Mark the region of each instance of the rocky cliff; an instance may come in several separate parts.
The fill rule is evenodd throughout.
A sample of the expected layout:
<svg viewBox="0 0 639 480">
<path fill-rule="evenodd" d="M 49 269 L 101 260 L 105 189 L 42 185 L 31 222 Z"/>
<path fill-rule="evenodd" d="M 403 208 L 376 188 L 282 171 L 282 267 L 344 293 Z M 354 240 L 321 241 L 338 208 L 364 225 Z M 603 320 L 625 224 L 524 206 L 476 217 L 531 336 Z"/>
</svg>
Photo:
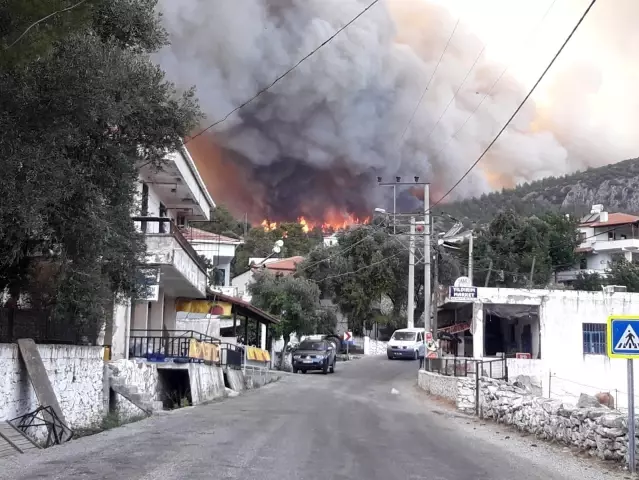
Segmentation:
<svg viewBox="0 0 639 480">
<path fill-rule="evenodd" d="M 530 215 L 552 210 L 578 214 L 586 213 L 593 204 L 603 204 L 606 209 L 611 212 L 639 213 L 639 157 L 610 165 L 579 172 L 561 177 L 550 177 L 537 181 L 520 185 L 513 189 L 506 189 L 459 202 L 450 204 L 434 209 L 434 214 L 441 210 L 455 217 L 466 221 L 483 223 L 488 221 L 500 210 L 511 208 L 522 214 Z"/>
</svg>

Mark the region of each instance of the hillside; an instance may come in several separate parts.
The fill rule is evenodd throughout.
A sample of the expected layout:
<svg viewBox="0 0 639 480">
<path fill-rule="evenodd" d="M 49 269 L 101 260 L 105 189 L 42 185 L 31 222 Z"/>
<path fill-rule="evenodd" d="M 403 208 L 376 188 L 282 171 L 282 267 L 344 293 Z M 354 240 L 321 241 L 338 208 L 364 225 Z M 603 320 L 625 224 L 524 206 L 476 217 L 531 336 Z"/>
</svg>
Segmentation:
<svg viewBox="0 0 639 480">
<path fill-rule="evenodd" d="M 439 209 L 465 222 L 487 223 L 499 210 L 511 208 L 524 215 L 530 215 L 552 210 L 578 214 L 583 214 L 594 204 L 603 204 L 608 211 L 617 211 L 639 214 L 639 157 L 618 163 L 558 177 L 550 177 L 537 181 L 520 185 L 513 189 L 506 189 L 459 202 L 452 203 L 435 210 L 435 214 Z"/>
</svg>

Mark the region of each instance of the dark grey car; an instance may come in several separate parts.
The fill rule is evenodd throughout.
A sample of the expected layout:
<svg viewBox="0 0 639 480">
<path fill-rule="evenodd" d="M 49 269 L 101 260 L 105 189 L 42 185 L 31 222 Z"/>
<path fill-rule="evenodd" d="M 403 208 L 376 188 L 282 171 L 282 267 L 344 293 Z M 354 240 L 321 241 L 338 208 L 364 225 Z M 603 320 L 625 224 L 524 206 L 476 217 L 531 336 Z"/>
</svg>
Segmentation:
<svg viewBox="0 0 639 480">
<path fill-rule="evenodd" d="M 305 340 L 297 347 L 293 353 L 292 360 L 293 371 L 296 373 L 305 373 L 312 370 L 320 370 L 326 375 L 329 371 L 334 374 L 337 357 L 335 348 L 333 343 L 325 340 Z"/>
</svg>

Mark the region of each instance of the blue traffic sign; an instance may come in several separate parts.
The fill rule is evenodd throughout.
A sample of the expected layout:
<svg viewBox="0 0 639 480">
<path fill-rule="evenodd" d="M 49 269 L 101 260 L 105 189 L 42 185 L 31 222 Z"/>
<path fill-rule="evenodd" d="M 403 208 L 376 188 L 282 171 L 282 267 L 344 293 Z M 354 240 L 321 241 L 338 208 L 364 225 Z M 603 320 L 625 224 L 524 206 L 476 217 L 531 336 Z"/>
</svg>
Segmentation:
<svg viewBox="0 0 639 480">
<path fill-rule="evenodd" d="M 639 358 L 639 315 L 633 316 L 621 315 L 613 316 L 608 317 L 607 330 L 607 344 L 608 356 L 612 358 L 621 358 L 630 359 Z"/>
</svg>

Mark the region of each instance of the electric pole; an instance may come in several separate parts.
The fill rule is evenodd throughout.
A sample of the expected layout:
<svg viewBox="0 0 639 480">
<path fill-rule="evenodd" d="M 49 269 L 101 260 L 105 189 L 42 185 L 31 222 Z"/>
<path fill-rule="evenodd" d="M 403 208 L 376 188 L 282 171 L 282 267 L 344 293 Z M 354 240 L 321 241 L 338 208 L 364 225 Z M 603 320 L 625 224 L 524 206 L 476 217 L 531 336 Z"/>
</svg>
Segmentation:
<svg viewBox="0 0 639 480">
<path fill-rule="evenodd" d="M 424 275 L 424 339 L 429 330 L 432 332 L 431 317 L 431 259 L 430 238 L 431 234 L 430 215 L 429 192 L 429 184 L 425 182 L 424 187 L 424 260 L 425 264 Z"/>
<path fill-rule="evenodd" d="M 409 258 L 408 285 L 407 314 L 407 328 L 414 328 L 414 312 L 415 308 L 414 301 L 414 279 L 415 257 L 415 235 L 416 231 L 415 226 L 415 217 L 410 217 Z"/>
</svg>

